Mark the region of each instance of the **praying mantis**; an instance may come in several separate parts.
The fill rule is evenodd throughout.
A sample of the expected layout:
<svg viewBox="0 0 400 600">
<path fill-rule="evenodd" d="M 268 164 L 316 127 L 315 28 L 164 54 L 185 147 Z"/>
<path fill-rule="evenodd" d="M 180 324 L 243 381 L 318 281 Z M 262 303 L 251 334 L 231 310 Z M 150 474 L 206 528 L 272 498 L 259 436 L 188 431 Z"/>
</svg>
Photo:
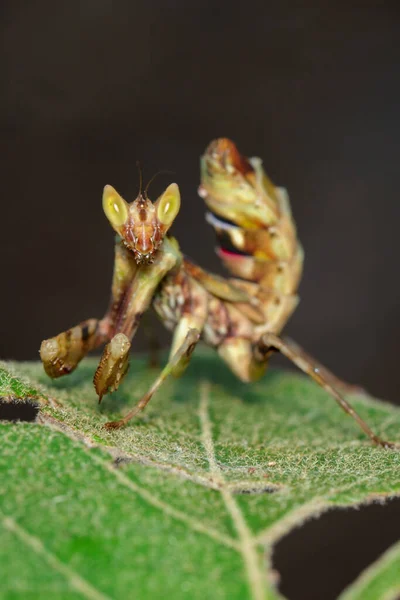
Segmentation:
<svg viewBox="0 0 400 600">
<path fill-rule="evenodd" d="M 132 410 L 119 420 L 106 423 L 105 427 L 112 430 L 123 426 L 143 409 L 168 376 L 181 377 L 189 362 L 191 355 L 200 339 L 213 348 L 239 379 L 249 383 L 263 377 L 272 353 L 280 352 L 330 394 L 344 411 L 354 419 L 374 444 L 387 448 L 395 446 L 376 435 L 339 391 L 340 381 L 293 342 L 279 335 L 298 303 L 297 291 L 303 268 L 303 251 L 297 235 L 286 190 L 275 186 L 265 173 L 260 158 L 245 158 L 230 139 L 220 138 L 210 143 L 201 159 L 201 179 L 199 194 L 207 206 L 206 220 L 214 228 L 218 242 L 217 253 L 233 277 L 225 278 L 207 272 L 183 255 L 175 238 L 167 234 L 180 210 L 180 192 L 177 183 L 171 183 L 154 203 L 142 189 L 133 203 L 126 202 L 114 188 L 107 184 L 103 193 L 103 208 L 106 216 L 117 235 L 111 297 L 107 311 L 102 319 L 89 319 L 41 343 L 40 355 L 46 372 L 52 379 L 71 373 L 87 353 L 105 344 L 94 378 L 94 385 L 100 402 L 105 394 L 117 390 L 127 372 L 131 343 L 144 313 L 152 306 L 167 329 L 174 333 L 168 362 L 149 389 Z"/>
</svg>

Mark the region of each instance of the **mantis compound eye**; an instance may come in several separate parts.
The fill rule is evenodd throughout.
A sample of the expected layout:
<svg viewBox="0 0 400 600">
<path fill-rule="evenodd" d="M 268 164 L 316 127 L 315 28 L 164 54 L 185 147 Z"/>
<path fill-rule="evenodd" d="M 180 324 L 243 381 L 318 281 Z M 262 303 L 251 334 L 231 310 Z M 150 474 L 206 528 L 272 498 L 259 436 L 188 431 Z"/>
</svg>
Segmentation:
<svg viewBox="0 0 400 600">
<path fill-rule="evenodd" d="M 178 185 L 174 183 L 169 185 L 165 191 L 156 203 L 157 217 L 160 222 L 166 229 L 169 228 L 179 212 L 180 206 L 180 194 Z"/>
<path fill-rule="evenodd" d="M 106 185 L 103 194 L 103 209 L 105 214 L 113 228 L 118 228 L 125 224 L 128 218 L 128 206 L 126 202 L 111 185 Z"/>
</svg>

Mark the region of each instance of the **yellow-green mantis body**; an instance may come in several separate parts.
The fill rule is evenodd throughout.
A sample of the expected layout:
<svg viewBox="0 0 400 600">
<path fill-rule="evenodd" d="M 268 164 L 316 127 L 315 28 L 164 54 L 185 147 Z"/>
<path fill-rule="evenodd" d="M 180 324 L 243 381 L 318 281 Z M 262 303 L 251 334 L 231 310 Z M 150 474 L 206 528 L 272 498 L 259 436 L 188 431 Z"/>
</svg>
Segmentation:
<svg viewBox="0 0 400 600">
<path fill-rule="evenodd" d="M 94 378 L 94 385 L 100 401 L 104 395 L 117 389 L 126 373 L 131 342 L 144 312 L 153 307 L 166 327 L 174 333 L 168 362 L 149 390 L 132 410 L 121 420 L 105 424 L 109 429 L 121 427 L 145 406 L 168 375 L 181 376 L 199 339 L 215 349 L 239 379 L 248 382 L 258 379 L 265 373 L 271 353 L 278 351 L 282 353 L 332 395 L 345 412 L 352 416 L 374 443 L 386 447 L 394 446 L 376 436 L 339 392 L 340 382 L 296 345 L 280 336 L 281 331 L 298 303 L 297 288 L 302 274 L 303 252 L 297 237 L 286 190 L 274 186 L 264 172 L 260 160 L 244 158 L 230 140 L 223 138 L 211 143 L 201 160 L 201 184 L 198 193 L 208 206 L 207 221 L 214 227 L 218 241 L 217 253 L 234 277 L 227 279 L 209 273 L 185 258 L 174 238 L 166 234 L 179 212 L 180 194 L 178 186 L 172 183 L 154 204 L 144 192 L 129 204 L 110 186 L 104 187 L 103 208 L 110 223 L 117 234 L 112 292 L 108 310 L 102 320 L 90 319 L 42 343 L 40 353 L 47 374 L 54 378 L 70 373 L 90 350 L 106 344 Z"/>
</svg>

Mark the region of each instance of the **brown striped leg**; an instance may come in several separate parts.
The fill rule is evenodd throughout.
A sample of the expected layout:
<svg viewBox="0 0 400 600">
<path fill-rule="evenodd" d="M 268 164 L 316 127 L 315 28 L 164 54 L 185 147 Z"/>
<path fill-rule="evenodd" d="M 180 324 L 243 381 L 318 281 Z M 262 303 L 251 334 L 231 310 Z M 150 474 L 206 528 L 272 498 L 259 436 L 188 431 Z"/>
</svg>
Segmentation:
<svg viewBox="0 0 400 600">
<path fill-rule="evenodd" d="M 143 316 L 149 307 L 160 282 L 176 263 L 177 257 L 176 253 L 167 249 L 163 252 L 158 254 L 153 264 L 137 268 L 126 261 L 121 249 L 117 252 L 120 258 L 121 266 L 116 272 L 117 276 L 113 283 L 113 297 L 120 298 L 111 307 L 109 311 L 112 315 L 113 331 L 116 334 L 111 341 L 105 348 L 94 378 L 95 389 L 99 396 L 99 402 L 106 393 L 116 391 L 128 369 L 128 355 L 130 347 L 130 343 L 136 332 Z M 114 291 L 119 281 L 119 275 L 127 273 L 129 277 L 129 285 L 123 288 L 123 293 L 118 295 Z"/>
<path fill-rule="evenodd" d="M 164 368 L 150 389 L 134 408 L 122 419 L 118 421 L 107 423 L 106 426 L 109 429 L 115 429 L 121 427 L 145 407 L 166 378 L 171 374 L 178 378 L 185 370 L 189 362 L 191 354 L 199 338 L 207 317 L 208 295 L 201 285 L 193 279 L 184 275 L 183 285 L 181 285 L 183 300 L 183 308 L 181 318 L 175 329 L 168 363 Z"/>
<path fill-rule="evenodd" d="M 99 398 L 99 404 L 103 396 L 108 392 L 112 392 L 116 390 L 124 377 L 129 367 L 129 352 L 131 344 L 128 338 L 122 333 L 117 333 L 106 346 L 104 350 L 93 380 L 95 388 Z"/>
<path fill-rule="evenodd" d="M 134 258 L 128 251 L 121 242 L 116 242 L 115 247 L 114 269 L 111 298 L 107 313 L 102 320 L 89 319 L 70 329 L 42 342 L 40 350 L 40 355 L 46 372 L 50 377 L 55 378 L 71 373 L 87 353 L 108 341 L 113 331 L 115 322 L 119 315 L 124 297 L 136 272 L 137 268 Z"/>
<path fill-rule="evenodd" d="M 200 332 L 196 329 L 189 329 L 182 344 L 168 362 L 149 390 L 140 400 L 134 408 L 124 417 L 118 421 L 109 422 L 104 425 L 108 429 L 117 429 L 125 425 L 131 419 L 144 409 L 155 393 L 169 375 L 173 375 L 179 377 L 183 372 L 189 363 L 191 355 L 200 337 Z"/>
<path fill-rule="evenodd" d="M 289 343 L 272 333 L 266 333 L 261 338 L 254 348 L 254 354 L 256 359 L 262 362 L 272 349 L 280 352 L 290 360 L 300 369 L 309 376 L 332 396 L 343 410 L 355 420 L 363 431 L 369 436 L 372 442 L 385 448 L 394 448 L 399 447 L 395 444 L 384 440 L 375 434 L 366 423 L 353 408 L 331 384 L 329 380 L 325 377 L 324 370 L 310 359 L 310 357 L 297 346 L 295 347 Z"/>
<path fill-rule="evenodd" d="M 89 319 L 76 326 L 52 338 L 43 341 L 40 348 L 40 356 L 47 374 L 52 378 L 57 378 L 72 372 L 87 353 L 102 344 L 106 341 L 109 333 L 109 323 L 107 319 L 100 321 L 96 319 Z"/>
</svg>

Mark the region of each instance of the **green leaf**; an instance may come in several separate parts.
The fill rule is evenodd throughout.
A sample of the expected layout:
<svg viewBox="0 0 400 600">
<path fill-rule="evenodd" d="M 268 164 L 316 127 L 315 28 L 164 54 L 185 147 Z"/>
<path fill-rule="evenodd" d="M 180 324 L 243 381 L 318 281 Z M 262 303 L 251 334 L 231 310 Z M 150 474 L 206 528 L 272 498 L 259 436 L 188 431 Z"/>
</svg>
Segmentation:
<svg viewBox="0 0 400 600">
<path fill-rule="evenodd" d="M 201 350 L 194 354 L 190 367 L 180 380 L 169 379 L 141 416 L 121 430 L 108 432 L 102 424 L 125 413 L 144 393 L 156 375 L 142 358 L 133 358 L 130 372 L 117 394 L 105 398 L 100 406 L 91 384 L 97 361 L 88 358 L 71 376 L 51 383 L 38 363 L 4 364 L 0 372 L 0 396 L 36 397 L 41 404 L 39 423 L 1 423 L 0 471 L 6 484 L 0 499 L 2 587 L 5 598 L 95 598 L 254 599 L 279 598 L 271 568 L 272 545 L 295 526 L 333 506 L 352 506 L 400 494 L 400 452 L 375 447 L 325 392 L 302 375 L 271 370 L 261 383 L 243 384 L 237 381 L 211 351 Z M 359 394 L 350 400 L 377 433 L 394 441 L 399 439 L 400 410 Z"/>
</svg>

